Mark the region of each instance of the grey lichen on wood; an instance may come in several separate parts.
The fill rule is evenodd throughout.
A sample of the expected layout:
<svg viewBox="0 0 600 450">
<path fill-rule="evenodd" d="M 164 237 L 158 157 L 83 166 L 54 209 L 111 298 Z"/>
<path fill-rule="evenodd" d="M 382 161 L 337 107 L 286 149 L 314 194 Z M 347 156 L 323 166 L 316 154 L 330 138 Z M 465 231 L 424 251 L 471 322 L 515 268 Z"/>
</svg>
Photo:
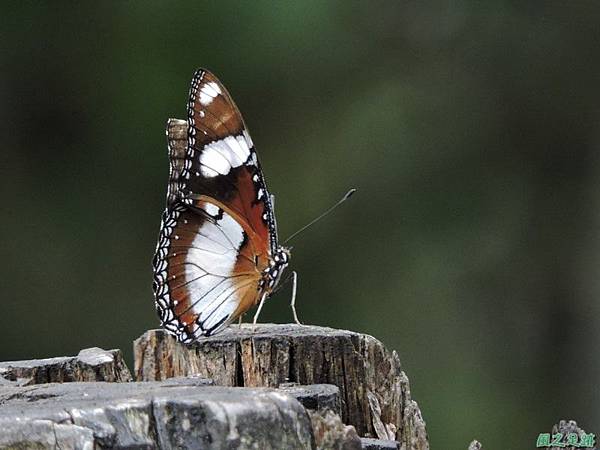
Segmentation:
<svg viewBox="0 0 600 450">
<path fill-rule="evenodd" d="M 105 350 L 98 348 L 89 348 L 81 351 L 76 357 L 61 357 L 31 360 L 4 362 L 0 362 L 0 385 L 30 385 L 57 382 L 97 381 L 116 382 L 123 382 L 132 381 L 132 376 L 124 361 L 120 350 Z"/>
<path fill-rule="evenodd" d="M 387 350 L 381 342 L 371 336 L 350 331 L 310 326 L 261 324 L 256 326 L 246 325 L 240 328 L 233 326 L 222 333 L 190 346 L 180 344 L 170 335 L 162 330 L 150 330 L 134 342 L 135 377 L 139 381 L 163 380 L 171 377 L 197 375 L 215 380 L 216 384 L 225 386 L 274 387 L 291 382 L 307 385 L 324 383 L 336 385 L 340 389 L 342 419 L 344 423 L 354 426 L 359 435 L 399 441 L 404 449 L 428 449 L 426 430 L 418 405 L 411 398 L 408 379 L 402 370 L 397 354 Z"/>
</svg>

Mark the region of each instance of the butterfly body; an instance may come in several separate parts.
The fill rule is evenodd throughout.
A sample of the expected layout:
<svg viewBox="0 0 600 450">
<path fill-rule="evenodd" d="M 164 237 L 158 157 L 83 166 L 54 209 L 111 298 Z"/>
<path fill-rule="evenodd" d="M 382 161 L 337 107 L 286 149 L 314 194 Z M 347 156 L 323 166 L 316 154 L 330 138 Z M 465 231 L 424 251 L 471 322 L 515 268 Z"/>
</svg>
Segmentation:
<svg viewBox="0 0 600 450">
<path fill-rule="evenodd" d="M 273 206 L 253 143 L 240 113 L 228 92 L 214 75 L 200 68 L 194 76 L 190 90 L 187 122 L 171 119 L 167 125 L 170 168 L 166 208 L 162 218 L 160 234 L 153 262 L 155 303 L 162 325 L 182 342 L 191 342 L 218 332 L 270 295 L 278 284 L 290 258 L 290 251 L 279 244 Z"/>
</svg>

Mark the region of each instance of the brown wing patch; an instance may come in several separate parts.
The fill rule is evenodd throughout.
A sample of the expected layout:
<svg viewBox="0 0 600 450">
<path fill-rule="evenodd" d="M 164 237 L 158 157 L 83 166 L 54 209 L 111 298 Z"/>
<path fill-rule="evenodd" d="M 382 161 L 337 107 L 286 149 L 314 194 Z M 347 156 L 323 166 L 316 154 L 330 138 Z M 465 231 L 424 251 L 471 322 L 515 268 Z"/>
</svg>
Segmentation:
<svg viewBox="0 0 600 450">
<path fill-rule="evenodd" d="M 193 281 L 186 276 L 186 269 L 190 264 L 187 260 L 189 251 L 194 247 L 193 243 L 199 229 L 201 228 L 206 219 L 202 216 L 189 211 L 186 211 L 181 214 L 177 223 L 173 230 L 167 258 L 168 262 L 167 271 L 170 298 L 172 307 L 175 315 L 190 334 L 192 325 L 196 320 L 198 315 L 191 310 L 193 300 L 190 296 L 189 286 Z M 202 268 L 197 268 L 197 270 L 207 270 Z"/>
<path fill-rule="evenodd" d="M 188 108 L 188 116 L 191 127 L 195 129 L 195 139 L 196 145 L 200 150 L 203 145 L 212 141 L 219 140 L 231 135 L 239 135 L 245 127 L 241 114 L 227 90 L 213 74 L 205 69 L 199 69 L 195 74 L 191 84 Z"/>
</svg>

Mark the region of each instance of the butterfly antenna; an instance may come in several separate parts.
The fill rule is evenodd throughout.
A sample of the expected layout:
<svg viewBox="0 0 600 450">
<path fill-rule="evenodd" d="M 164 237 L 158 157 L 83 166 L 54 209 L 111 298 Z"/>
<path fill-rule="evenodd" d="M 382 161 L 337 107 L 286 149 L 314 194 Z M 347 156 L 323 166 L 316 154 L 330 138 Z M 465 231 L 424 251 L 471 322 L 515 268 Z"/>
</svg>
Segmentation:
<svg viewBox="0 0 600 450">
<path fill-rule="evenodd" d="M 299 234 L 320 220 L 326 216 L 339 206 L 349 198 L 356 192 L 356 188 L 352 188 L 335 204 L 317 217 L 287 238 L 283 243 L 283 245 Z"/>
</svg>

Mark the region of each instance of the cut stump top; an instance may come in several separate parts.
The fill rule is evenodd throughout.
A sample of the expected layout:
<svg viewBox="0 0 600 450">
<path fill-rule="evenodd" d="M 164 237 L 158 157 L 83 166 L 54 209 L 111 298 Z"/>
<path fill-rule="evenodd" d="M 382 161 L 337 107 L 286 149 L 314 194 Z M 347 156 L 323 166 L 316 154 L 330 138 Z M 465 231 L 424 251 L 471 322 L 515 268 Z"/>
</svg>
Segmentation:
<svg viewBox="0 0 600 450">
<path fill-rule="evenodd" d="M 406 448 L 428 449 L 425 425 L 417 404 L 411 398 L 408 379 L 402 370 L 398 354 L 387 350 L 383 344 L 372 336 L 351 331 L 323 327 L 288 324 L 244 324 L 241 328 L 235 325 L 220 333 L 190 345 L 179 344 L 175 338 L 163 330 L 149 330 L 134 342 L 135 376 L 138 381 L 155 381 L 175 377 L 195 375 L 212 379 L 218 386 L 275 387 L 287 383 L 297 383 L 302 385 L 333 384 L 340 389 L 342 417 L 345 423 L 354 425 L 359 435 L 384 439 L 395 439 L 406 444 Z"/>
</svg>

